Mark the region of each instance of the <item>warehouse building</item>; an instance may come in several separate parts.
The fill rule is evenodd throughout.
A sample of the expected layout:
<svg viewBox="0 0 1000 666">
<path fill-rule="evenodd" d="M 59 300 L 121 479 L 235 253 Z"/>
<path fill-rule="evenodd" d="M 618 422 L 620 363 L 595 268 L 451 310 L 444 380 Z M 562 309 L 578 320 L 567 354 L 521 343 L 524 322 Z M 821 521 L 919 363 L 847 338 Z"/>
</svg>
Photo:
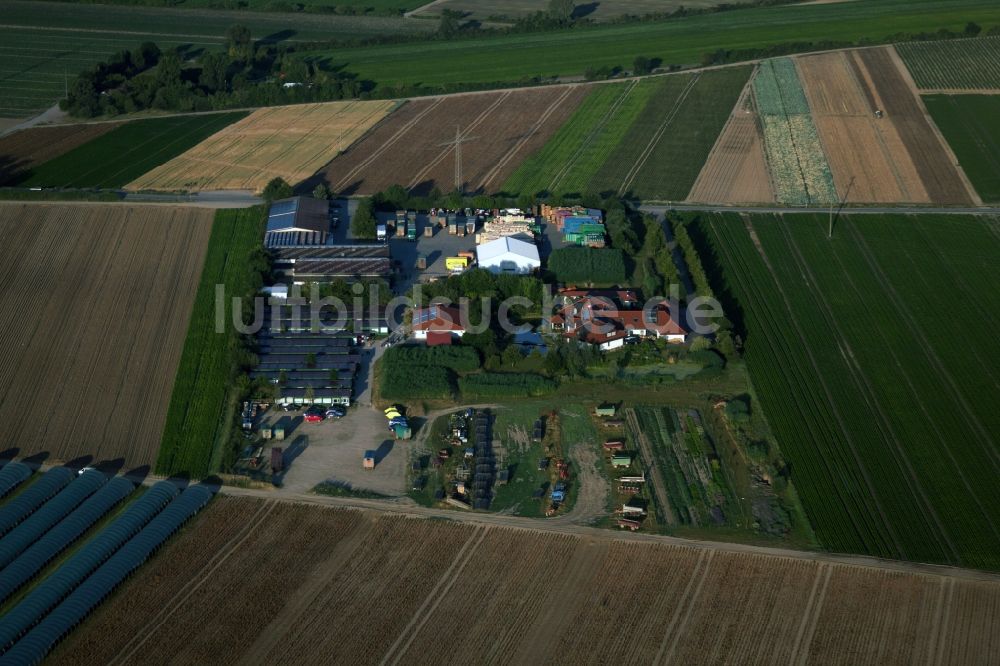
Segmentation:
<svg viewBox="0 0 1000 666">
<path fill-rule="evenodd" d="M 542 266 L 537 246 L 533 243 L 515 236 L 505 236 L 478 246 L 476 250 L 478 266 L 494 273 L 521 274 L 529 274 Z"/>
<path fill-rule="evenodd" d="M 285 246 L 322 245 L 326 244 L 332 227 L 332 215 L 328 201 L 302 197 L 294 197 L 276 201 L 271 204 L 268 215 L 264 241 L 265 247 L 272 248 Z"/>
<path fill-rule="evenodd" d="M 389 246 L 384 244 L 351 244 L 349 245 L 303 245 L 270 247 L 272 267 L 276 276 L 288 279 L 295 283 L 322 282 L 340 279 L 351 281 L 369 278 L 379 278 L 388 280 L 392 274 L 392 266 Z"/>
</svg>

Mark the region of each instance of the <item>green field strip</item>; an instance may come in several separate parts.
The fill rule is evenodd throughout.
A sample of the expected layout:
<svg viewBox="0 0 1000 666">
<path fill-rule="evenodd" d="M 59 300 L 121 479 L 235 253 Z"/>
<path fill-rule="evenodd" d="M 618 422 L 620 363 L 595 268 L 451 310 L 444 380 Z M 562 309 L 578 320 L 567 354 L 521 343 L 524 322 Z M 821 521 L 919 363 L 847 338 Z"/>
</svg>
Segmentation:
<svg viewBox="0 0 1000 666">
<path fill-rule="evenodd" d="M 184 347 L 175 380 L 155 469 L 158 474 L 188 473 L 193 478 L 201 478 L 214 470 L 212 461 L 221 457 L 221 444 L 228 436 L 226 414 L 230 409 L 227 399 L 234 373 L 236 340 L 231 321 L 233 296 L 243 296 L 253 288 L 249 271 L 250 257 L 259 248 L 265 220 L 262 207 L 239 210 L 221 210 L 216 213 Z M 225 285 L 225 333 L 216 332 L 216 285 Z"/>
<path fill-rule="evenodd" d="M 650 85 L 624 84 L 596 86 L 574 113 L 542 148 L 523 163 L 504 185 L 503 191 L 513 193 L 581 193 L 640 112 L 653 89 Z"/>
<path fill-rule="evenodd" d="M 701 63 L 704 54 L 720 49 L 757 49 L 776 44 L 871 39 L 882 40 L 893 34 L 931 32 L 944 28 L 960 33 L 970 20 L 985 26 L 1000 25 L 1000 8 L 994 0 L 856 0 L 852 2 L 801 5 L 770 6 L 679 18 L 667 21 L 584 27 L 559 32 L 519 33 L 473 40 L 421 42 L 314 51 L 316 56 L 329 57 L 333 66 L 343 66 L 363 79 L 376 81 L 380 86 L 419 85 L 430 87 L 461 83 L 514 82 L 535 76 L 579 76 L 589 67 L 627 67 L 637 55 L 660 59 L 664 65 Z"/>
<path fill-rule="evenodd" d="M 587 191 L 599 193 L 606 192 L 617 193 L 631 173 L 639 156 L 649 145 L 655 134 L 659 132 L 669 114 L 693 79 L 693 75 L 685 74 L 643 80 L 639 84 L 645 103 L 605 162 L 587 184 Z"/>
<path fill-rule="evenodd" d="M 678 201 L 687 197 L 729 117 L 752 71 L 751 66 L 705 71 L 685 99 L 663 136 L 656 144 L 642 168 L 637 173 L 630 190 L 640 198 Z"/>
<path fill-rule="evenodd" d="M 951 96 L 945 95 L 925 95 L 923 100 L 934 121 L 942 133 L 958 159 L 959 164 L 984 202 L 1000 202 L 1000 96 L 972 95 Z"/>
<path fill-rule="evenodd" d="M 29 174 L 19 185 L 29 187 L 75 187 L 116 188 L 124 186 L 155 167 L 168 161 L 230 124 L 246 116 L 247 112 L 229 112 L 181 116 L 131 121 L 77 148 L 32 169 Z"/>
<path fill-rule="evenodd" d="M 1000 89 L 1000 37 L 979 37 L 971 39 L 901 43 L 896 48 L 918 88 L 926 90 L 941 89 Z"/>
</svg>

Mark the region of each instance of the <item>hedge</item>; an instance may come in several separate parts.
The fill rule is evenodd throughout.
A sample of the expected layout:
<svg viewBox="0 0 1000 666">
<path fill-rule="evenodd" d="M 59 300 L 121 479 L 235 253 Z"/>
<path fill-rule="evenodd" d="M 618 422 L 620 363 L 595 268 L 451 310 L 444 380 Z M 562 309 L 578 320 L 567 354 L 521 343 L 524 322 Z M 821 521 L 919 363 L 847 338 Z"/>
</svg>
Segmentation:
<svg viewBox="0 0 1000 666">
<path fill-rule="evenodd" d="M 404 401 L 418 399 L 445 399 L 454 397 L 454 375 L 448 368 L 428 365 L 387 364 L 383 363 L 380 381 L 380 394 L 383 399 Z"/>
<path fill-rule="evenodd" d="M 463 398 L 487 398 L 532 397 L 546 395 L 554 392 L 558 384 L 553 380 L 538 375 L 523 373 L 482 373 L 459 378 L 459 387 Z"/>
<path fill-rule="evenodd" d="M 480 368 L 480 357 L 478 351 L 472 347 L 446 346 L 431 347 L 417 346 L 398 346 L 386 351 L 383 358 L 386 365 L 406 365 L 439 366 L 449 368 L 458 372 L 471 372 Z"/>
<path fill-rule="evenodd" d="M 622 249 L 600 249 L 580 247 L 559 248 L 552 252 L 548 260 L 548 270 L 555 274 L 556 280 L 563 283 L 612 284 L 623 284 L 626 279 L 626 265 Z"/>
</svg>

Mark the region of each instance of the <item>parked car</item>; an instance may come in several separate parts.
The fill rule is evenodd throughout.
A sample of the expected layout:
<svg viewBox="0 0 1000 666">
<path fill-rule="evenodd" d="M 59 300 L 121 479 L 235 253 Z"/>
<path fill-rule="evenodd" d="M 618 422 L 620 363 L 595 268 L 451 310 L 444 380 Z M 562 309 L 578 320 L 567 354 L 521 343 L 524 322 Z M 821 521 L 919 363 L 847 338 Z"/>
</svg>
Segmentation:
<svg viewBox="0 0 1000 666">
<path fill-rule="evenodd" d="M 321 422 L 325 419 L 321 413 L 305 413 L 304 420 L 309 423 L 316 423 Z"/>
<path fill-rule="evenodd" d="M 337 419 L 342 418 L 346 415 L 346 411 L 339 407 L 332 407 L 327 409 L 325 413 L 325 417 L 329 419 Z"/>
</svg>

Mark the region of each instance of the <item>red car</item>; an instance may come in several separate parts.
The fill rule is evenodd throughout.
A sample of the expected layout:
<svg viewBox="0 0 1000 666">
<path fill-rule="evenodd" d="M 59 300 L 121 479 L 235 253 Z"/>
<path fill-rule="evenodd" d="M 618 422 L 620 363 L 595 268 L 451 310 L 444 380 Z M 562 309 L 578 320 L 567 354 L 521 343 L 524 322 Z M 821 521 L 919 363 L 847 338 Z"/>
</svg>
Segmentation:
<svg viewBox="0 0 1000 666">
<path fill-rule="evenodd" d="M 308 413 L 304 415 L 304 421 L 311 423 L 315 423 L 322 422 L 324 419 L 322 414 L 316 413 Z"/>
</svg>

